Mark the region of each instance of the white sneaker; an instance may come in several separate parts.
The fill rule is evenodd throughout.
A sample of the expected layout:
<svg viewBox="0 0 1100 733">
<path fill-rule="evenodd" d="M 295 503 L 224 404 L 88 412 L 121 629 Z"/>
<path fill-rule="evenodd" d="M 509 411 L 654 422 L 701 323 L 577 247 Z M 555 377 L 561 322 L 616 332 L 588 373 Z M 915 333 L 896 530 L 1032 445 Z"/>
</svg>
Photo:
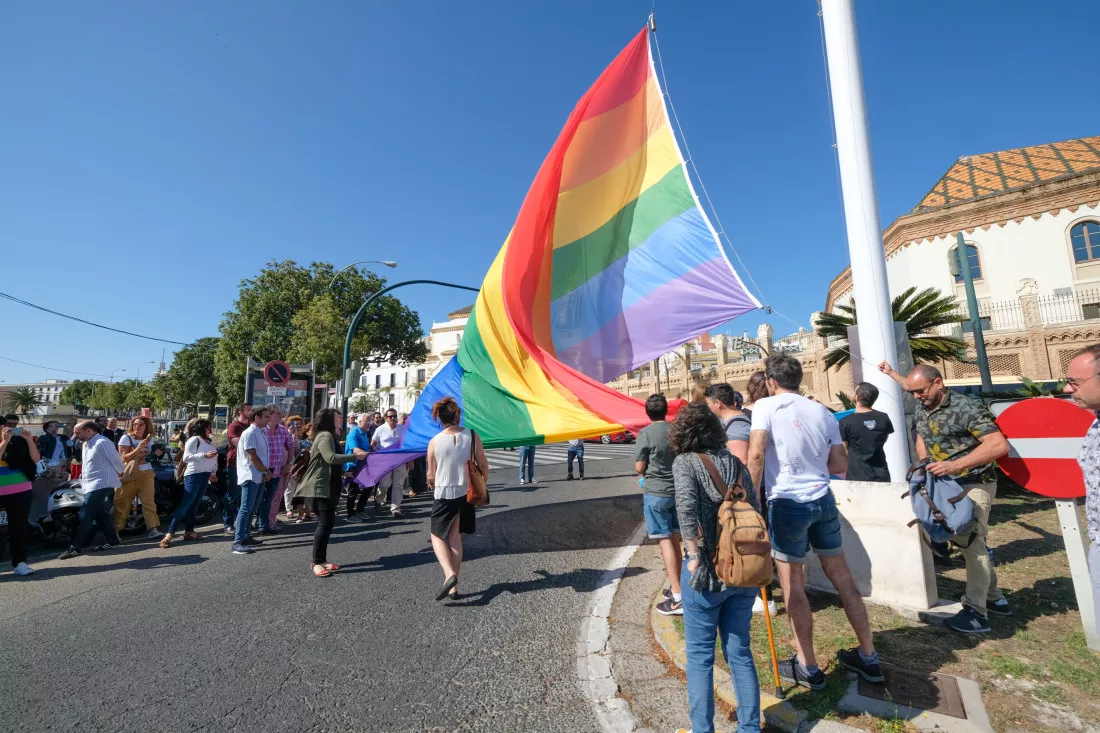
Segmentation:
<svg viewBox="0 0 1100 733">
<path fill-rule="evenodd" d="M 761 596 L 757 596 L 754 602 L 753 609 L 753 614 L 764 614 L 764 609 Z M 768 600 L 768 607 L 769 615 L 775 616 L 777 612 L 777 608 L 776 603 L 772 600 Z"/>
<path fill-rule="evenodd" d="M 14 574 L 20 576 L 27 576 L 33 574 L 35 571 L 25 562 L 20 562 L 14 569 Z"/>
<path fill-rule="evenodd" d="M 525 485 L 526 483 L 525 479 L 520 478 L 522 479 L 519 480 L 520 485 Z"/>
<path fill-rule="evenodd" d="M 162 532 L 158 529 L 152 529 L 146 534 L 146 538 L 151 539 L 160 539 L 166 534 Z"/>
</svg>

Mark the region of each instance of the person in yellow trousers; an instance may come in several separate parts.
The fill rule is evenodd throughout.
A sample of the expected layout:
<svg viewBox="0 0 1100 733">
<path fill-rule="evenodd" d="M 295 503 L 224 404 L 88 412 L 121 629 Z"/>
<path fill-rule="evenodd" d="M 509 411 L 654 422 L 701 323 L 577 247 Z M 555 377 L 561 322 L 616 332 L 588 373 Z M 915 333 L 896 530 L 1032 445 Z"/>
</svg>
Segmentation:
<svg viewBox="0 0 1100 733">
<path fill-rule="evenodd" d="M 161 537 L 159 526 L 160 522 L 155 502 L 155 491 L 154 472 L 147 455 L 153 439 L 153 427 L 151 419 L 145 416 L 139 416 L 132 419 L 127 433 L 122 436 L 118 443 L 118 449 L 123 462 L 129 468 L 129 462 L 135 462 L 137 470 L 130 480 L 126 480 L 126 473 L 120 489 L 115 492 L 114 509 L 114 524 L 116 531 L 121 530 L 125 523 L 135 496 L 141 501 L 148 538 L 157 539 Z"/>
</svg>

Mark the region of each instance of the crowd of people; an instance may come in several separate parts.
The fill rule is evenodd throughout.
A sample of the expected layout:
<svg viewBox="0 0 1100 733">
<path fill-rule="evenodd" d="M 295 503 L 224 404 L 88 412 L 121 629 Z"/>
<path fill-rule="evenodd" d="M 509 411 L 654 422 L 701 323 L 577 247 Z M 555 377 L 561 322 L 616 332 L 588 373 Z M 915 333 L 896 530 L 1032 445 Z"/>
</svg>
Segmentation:
<svg viewBox="0 0 1100 733">
<path fill-rule="evenodd" d="M 741 486 L 751 507 L 765 517 L 774 566 L 793 636 L 794 655 L 778 662 L 779 677 L 812 691 L 827 685 L 814 649 L 813 614 L 805 590 L 804 560 L 811 549 L 837 592 L 858 644 L 837 653 L 838 664 L 874 684 L 884 680 L 865 605 L 845 559 L 840 516 L 831 488 L 833 477 L 872 482 L 890 481 L 884 445 L 895 428 L 887 414 L 874 409 L 879 390 L 869 383 L 856 384 L 854 411 L 840 420 L 822 404 L 801 394 L 802 366 L 792 355 L 772 355 L 748 383 L 748 401 L 724 382 L 705 387 L 668 423 L 669 404 L 662 394 L 651 395 L 644 405 L 650 423 L 638 435 L 634 465 L 644 492 L 642 509 L 649 537 L 658 541 L 669 583 L 658 612 L 684 616 L 690 718 L 695 733 L 713 731 L 713 670 L 716 638 L 726 654 L 738 702 L 738 731 L 759 731 L 759 685 L 749 645 L 751 615 L 765 610 L 758 588 L 725 585 L 714 566 L 725 487 Z M 317 515 L 310 570 L 324 578 L 340 569 L 326 555 L 344 485 L 356 475 L 370 452 L 400 444 L 406 421 L 395 410 L 360 416 L 344 440 L 341 414 L 325 408 L 310 425 L 294 415 L 284 420 L 276 407 L 241 405 L 227 432 L 229 486 L 223 515 L 233 554 L 248 554 L 262 542 L 251 535 L 253 516 L 260 535 L 278 534 L 276 519 L 281 499 L 289 522 Z M 948 629 L 965 634 L 990 633 L 990 615 L 1011 616 L 1014 610 L 1000 589 L 986 541 L 997 484 L 995 461 L 1009 452 L 1008 442 L 984 404 L 949 390 L 937 368 L 920 364 L 903 377 L 884 363 L 879 367 L 918 401 L 911 429 L 918 459 L 931 476 L 954 479 L 973 501 L 975 522 L 965 536 L 951 540 L 965 562 L 966 584 L 959 613 L 947 622 Z M 9 534 L 15 573 L 27 576 L 25 532 L 30 489 L 39 463 L 56 468 L 68 457 L 78 461 L 85 501 L 78 532 L 62 560 L 78 555 L 98 529 L 104 535 L 103 550 L 118 546 L 120 523 L 135 496 L 141 499 L 150 533 L 159 536 L 159 518 L 150 496 L 148 455 L 152 424 L 146 417 L 132 420 L 126 433 L 89 419 L 79 423 L 67 442 L 50 423 L 37 442 L 20 433 L 17 416 L 9 415 L 0 434 L 0 496 L 11 518 Z M 444 577 L 437 599 L 455 598 L 462 564 L 462 535 L 475 532 L 475 513 L 467 495 L 474 471 L 487 477 L 488 465 L 478 434 L 462 425 L 459 405 L 449 396 L 435 403 L 431 414 L 441 430 L 430 442 L 422 471 L 432 492 L 431 543 Z M 182 526 L 184 540 L 197 539 L 194 510 L 218 469 L 210 422 L 198 418 L 189 423 L 179 457 L 185 493 L 160 541 L 168 549 Z M 1085 478 L 1090 570 L 1094 597 L 1100 606 L 1100 417 L 1090 427 L 1078 460 Z M 401 518 L 401 500 L 415 462 L 401 466 L 369 490 L 349 486 L 346 508 L 349 519 L 362 519 L 368 502 Z M 1083 350 L 1068 365 L 1065 391 L 1083 409 L 1100 412 L 1100 347 Z M 583 479 L 583 442 L 570 441 L 567 478 L 572 478 L 574 458 Z M 533 480 L 533 450 L 521 454 L 521 483 Z"/>
<path fill-rule="evenodd" d="M 795 654 L 777 663 L 779 676 L 787 683 L 822 691 L 827 683 L 814 650 L 813 615 L 805 590 L 804 560 L 811 549 L 837 592 L 858 644 L 837 653 L 837 663 L 875 685 L 884 680 L 865 605 L 845 559 L 840 517 L 830 483 L 837 476 L 864 482 L 890 482 L 884 445 L 895 427 L 886 413 L 873 409 L 880 391 L 867 382 L 856 385 L 854 411 L 838 420 L 834 412 L 800 393 L 802 366 L 792 355 L 775 355 L 748 381 L 749 402 L 725 383 L 699 389 L 671 423 L 665 422 L 669 407 L 662 394 L 649 397 L 645 408 L 651 422 L 638 436 L 635 470 L 642 476 L 644 517 L 649 537 L 658 541 L 669 585 L 656 609 L 664 615 L 683 615 L 689 710 L 693 733 L 713 732 L 714 699 L 713 674 L 716 640 L 724 651 L 737 697 L 737 731 L 760 731 L 760 688 L 749 644 L 751 615 L 764 610 L 760 588 L 723 584 L 714 567 L 721 527 L 717 516 L 726 487 L 741 485 L 752 508 L 765 517 L 771 553 L 792 633 Z M 965 562 L 966 585 L 959 612 L 947 621 L 946 627 L 961 634 L 990 633 L 990 616 L 1012 616 L 1013 609 L 1001 590 L 988 546 L 989 519 L 997 489 L 995 461 L 1009 452 L 1008 441 L 983 403 L 950 390 L 936 367 L 919 365 L 903 376 L 884 363 L 879 367 L 918 402 L 911 430 L 918 464 L 933 477 L 954 480 L 974 504 L 974 522 L 965 532 L 932 551 L 941 557 L 955 549 Z M 1091 584 L 1095 602 L 1100 608 L 1100 419 L 1093 421 L 1078 460 L 1085 478 Z M 1100 348 L 1100 344 L 1080 352 L 1068 365 L 1065 391 L 1078 405 L 1100 415 Z"/>
</svg>

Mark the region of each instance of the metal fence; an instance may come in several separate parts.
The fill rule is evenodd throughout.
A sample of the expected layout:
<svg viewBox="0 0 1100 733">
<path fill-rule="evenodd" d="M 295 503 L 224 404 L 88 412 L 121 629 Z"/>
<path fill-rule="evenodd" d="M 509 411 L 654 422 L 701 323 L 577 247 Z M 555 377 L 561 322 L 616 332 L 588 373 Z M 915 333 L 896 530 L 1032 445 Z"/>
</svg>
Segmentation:
<svg viewBox="0 0 1100 733">
<path fill-rule="evenodd" d="M 1038 299 L 1040 315 L 1043 325 L 1055 325 L 1100 319 L 1100 289 L 1090 289 L 1073 292 L 1065 292 L 1042 296 Z"/>
<path fill-rule="evenodd" d="M 979 316 L 983 331 L 1012 331 L 1025 330 L 1026 326 L 1023 312 L 1020 301 L 979 301 Z M 940 335 L 947 336 L 952 335 L 957 336 L 971 332 L 970 316 L 968 306 L 964 303 L 960 303 L 955 312 L 957 324 L 948 324 L 939 328 Z"/>
</svg>

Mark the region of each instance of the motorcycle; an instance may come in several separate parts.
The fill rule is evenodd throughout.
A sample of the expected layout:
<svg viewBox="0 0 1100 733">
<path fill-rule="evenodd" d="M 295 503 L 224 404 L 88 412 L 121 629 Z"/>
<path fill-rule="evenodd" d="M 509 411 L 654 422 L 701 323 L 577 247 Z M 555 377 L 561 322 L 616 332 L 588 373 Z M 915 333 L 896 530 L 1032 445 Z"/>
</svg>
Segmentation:
<svg viewBox="0 0 1100 733">
<path fill-rule="evenodd" d="M 81 484 L 80 479 L 66 482 L 52 492 L 47 504 L 47 514 L 37 522 L 43 539 L 51 541 L 64 536 L 71 541 L 79 525 L 79 514 L 84 502 L 84 495 L 79 490 Z M 150 457 L 154 472 L 154 493 L 157 512 L 164 526 L 181 502 L 184 490 L 182 482 L 176 482 L 175 467 L 168 451 L 161 446 L 155 446 Z M 196 515 L 196 524 L 201 525 L 209 523 L 219 513 L 225 490 L 216 484 L 210 484 L 200 502 Z M 135 498 L 122 528 L 118 533 L 123 536 L 135 535 L 147 531 L 140 499 Z"/>
</svg>

